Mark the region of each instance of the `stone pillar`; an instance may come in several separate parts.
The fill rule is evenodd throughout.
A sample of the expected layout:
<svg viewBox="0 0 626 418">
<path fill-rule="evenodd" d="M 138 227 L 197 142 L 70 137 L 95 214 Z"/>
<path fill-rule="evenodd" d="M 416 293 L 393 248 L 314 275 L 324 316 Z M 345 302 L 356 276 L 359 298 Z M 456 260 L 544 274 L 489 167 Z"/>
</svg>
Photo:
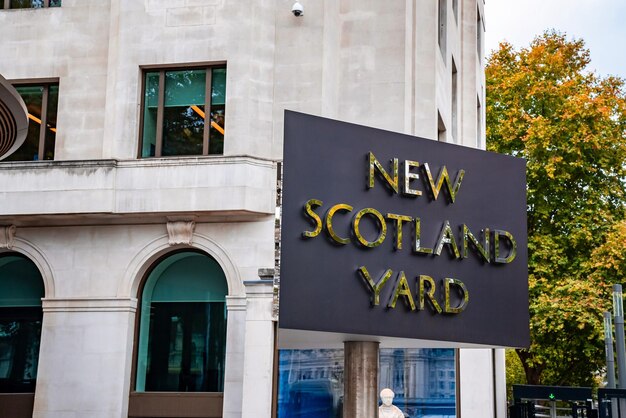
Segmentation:
<svg viewBox="0 0 626 418">
<path fill-rule="evenodd" d="M 132 358 L 132 346 L 137 300 L 133 298 L 45 298 L 43 302 L 43 317 L 39 364 L 33 414 L 33 418 L 72 417 L 113 418 L 128 418 L 128 398 Z"/>
<path fill-rule="evenodd" d="M 246 316 L 246 296 L 226 296 L 227 318 L 227 325 L 224 386 L 223 418 L 241 418 L 242 414 L 242 403 L 243 377 L 244 351 Z"/>
<path fill-rule="evenodd" d="M 274 324 L 272 312 L 273 302 L 273 284 L 271 280 L 258 280 L 244 282 L 247 300 L 246 311 L 243 374 L 242 410 L 241 418 L 271 418 L 272 402 L 274 345 Z"/>
<path fill-rule="evenodd" d="M 375 418 L 378 417 L 378 379 L 379 357 L 379 342 L 347 341 L 344 345 L 345 360 L 344 361 L 344 396 L 343 417 Z"/>
</svg>

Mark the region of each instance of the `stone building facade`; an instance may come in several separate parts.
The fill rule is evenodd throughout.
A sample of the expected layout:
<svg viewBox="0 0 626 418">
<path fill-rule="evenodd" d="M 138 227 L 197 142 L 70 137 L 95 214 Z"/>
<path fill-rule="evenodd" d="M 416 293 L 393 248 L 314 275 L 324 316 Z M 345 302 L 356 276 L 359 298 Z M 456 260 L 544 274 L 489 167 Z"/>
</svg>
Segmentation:
<svg viewBox="0 0 626 418">
<path fill-rule="evenodd" d="M 259 279 L 258 269 L 274 267 L 277 162 L 281 161 L 283 110 L 288 109 L 471 147 L 484 148 L 484 0 L 392 0 L 388 1 L 302 0 L 304 16 L 294 17 L 290 0 L 235 1 L 231 0 L 92 0 L 19 1 L 0 1 L 0 73 L 33 101 L 29 106 L 32 150 L 0 161 L 0 280 L 21 280 L 25 293 L 12 299 L 0 293 L 0 309 L 7 339 L 9 324 L 40 327 L 39 357 L 20 368 L 24 390 L 2 389 L 0 405 L 38 418 L 89 417 L 213 416 L 259 418 L 271 416 L 275 340 L 271 283 Z M 504 416 L 504 359 L 500 350 L 462 349 L 456 353 L 457 414 L 483 418 Z M 0 370 L 14 358 L 7 342 L 3 361 L 0 342 Z M 30 279 L 21 279 L 25 270 L 40 276 L 41 288 Z M 187 325 L 199 315 L 203 317 L 201 329 Z M 189 277 L 177 283 L 175 271 L 189 272 Z M 192 301 L 198 312 L 180 308 Z M 14 319 L 17 312 L 28 312 L 27 319 Z M 159 338 L 168 349 L 154 348 Z"/>
</svg>

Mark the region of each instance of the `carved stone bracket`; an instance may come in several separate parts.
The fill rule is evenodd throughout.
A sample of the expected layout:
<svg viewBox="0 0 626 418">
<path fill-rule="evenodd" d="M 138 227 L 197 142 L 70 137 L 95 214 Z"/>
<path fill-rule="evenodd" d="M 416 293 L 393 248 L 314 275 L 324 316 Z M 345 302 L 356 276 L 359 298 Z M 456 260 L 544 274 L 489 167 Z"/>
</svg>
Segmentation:
<svg viewBox="0 0 626 418">
<path fill-rule="evenodd" d="M 8 226 L 0 226 L 0 248 L 12 249 L 16 233 L 16 225 L 12 225 Z"/>
<path fill-rule="evenodd" d="M 167 224 L 167 230 L 169 238 L 169 246 L 181 244 L 191 245 L 193 240 L 193 236 L 195 228 L 195 221 L 168 221 Z"/>
</svg>

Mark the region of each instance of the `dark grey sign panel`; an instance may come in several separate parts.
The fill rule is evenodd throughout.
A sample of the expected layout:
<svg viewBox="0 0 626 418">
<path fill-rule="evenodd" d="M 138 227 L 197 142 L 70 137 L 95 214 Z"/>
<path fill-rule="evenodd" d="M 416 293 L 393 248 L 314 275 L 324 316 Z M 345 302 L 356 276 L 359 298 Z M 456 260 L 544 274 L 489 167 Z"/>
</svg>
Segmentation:
<svg viewBox="0 0 626 418">
<path fill-rule="evenodd" d="M 301 330 L 499 346 L 525 347 L 529 345 L 525 161 L 517 158 L 288 111 L 285 115 L 280 302 L 279 328 L 285 330 Z"/>
</svg>

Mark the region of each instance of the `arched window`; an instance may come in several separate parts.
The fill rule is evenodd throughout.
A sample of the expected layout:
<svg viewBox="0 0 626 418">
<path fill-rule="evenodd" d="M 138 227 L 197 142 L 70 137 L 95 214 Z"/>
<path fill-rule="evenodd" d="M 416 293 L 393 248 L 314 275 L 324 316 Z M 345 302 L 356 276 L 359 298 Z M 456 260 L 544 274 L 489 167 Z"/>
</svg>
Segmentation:
<svg viewBox="0 0 626 418">
<path fill-rule="evenodd" d="M 43 313 L 41 299 L 44 295 L 43 281 L 40 272 L 32 261 L 21 255 L 14 253 L 0 254 L 0 393 L 33 393 L 35 389 Z"/>
<path fill-rule="evenodd" d="M 136 392 L 223 392 L 226 331 L 226 316 L 225 297 L 228 291 L 225 275 L 216 261 L 209 256 L 196 252 L 187 251 L 175 253 L 162 260 L 154 267 L 144 283 L 141 295 L 141 304 L 135 388 Z"/>
</svg>

